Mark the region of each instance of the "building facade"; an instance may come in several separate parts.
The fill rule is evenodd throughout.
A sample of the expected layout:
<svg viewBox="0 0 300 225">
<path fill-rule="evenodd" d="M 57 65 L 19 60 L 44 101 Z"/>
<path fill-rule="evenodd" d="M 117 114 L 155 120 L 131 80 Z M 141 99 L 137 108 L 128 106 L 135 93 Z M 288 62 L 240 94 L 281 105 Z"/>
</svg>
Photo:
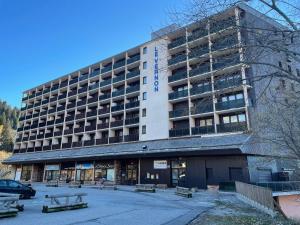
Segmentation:
<svg viewBox="0 0 300 225">
<path fill-rule="evenodd" d="M 243 62 L 244 56 L 242 45 L 247 40 L 240 28 L 248 16 L 255 19 L 255 14 L 247 8 L 236 7 L 228 10 L 210 20 L 197 22 L 169 33 L 157 32 L 152 40 L 136 47 L 24 92 L 22 100 L 22 109 L 13 156 L 5 162 L 14 165 L 16 169 L 15 179 L 21 180 L 42 181 L 57 179 L 69 181 L 74 180 L 87 181 L 105 179 L 114 181 L 119 184 L 154 183 L 163 183 L 172 186 L 180 185 L 201 188 L 222 182 L 237 180 L 249 182 L 252 176 L 249 162 L 255 161 L 248 158 L 256 156 L 245 146 L 251 137 L 251 125 L 253 121 L 251 114 L 252 99 L 255 94 L 251 82 L 252 68 Z M 270 174 L 268 169 L 260 174 L 267 179 Z"/>
</svg>

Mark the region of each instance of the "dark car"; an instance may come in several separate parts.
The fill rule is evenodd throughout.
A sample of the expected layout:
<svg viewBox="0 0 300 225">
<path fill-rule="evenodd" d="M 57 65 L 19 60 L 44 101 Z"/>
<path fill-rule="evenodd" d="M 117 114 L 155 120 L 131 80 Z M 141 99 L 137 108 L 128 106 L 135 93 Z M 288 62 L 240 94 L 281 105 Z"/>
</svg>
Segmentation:
<svg viewBox="0 0 300 225">
<path fill-rule="evenodd" d="M 20 196 L 20 198 L 25 199 L 35 196 L 36 192 L 33 188 L 27 185 L 25 185 L 19 182 L 14 180 L 2 179 L 0 181 L 0 192 L 15 194 L 19 194 Z"/>
</svg>

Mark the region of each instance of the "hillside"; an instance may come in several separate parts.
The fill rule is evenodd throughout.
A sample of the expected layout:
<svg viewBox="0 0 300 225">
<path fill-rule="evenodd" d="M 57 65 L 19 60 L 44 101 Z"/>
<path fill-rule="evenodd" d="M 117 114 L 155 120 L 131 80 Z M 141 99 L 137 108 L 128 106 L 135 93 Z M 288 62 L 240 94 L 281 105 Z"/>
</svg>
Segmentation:
<svg viewBox="0 0 300 225">
<path fill-rule="evenodd" d="M 19 119 L 20 112 L 16 107 L 12 107 L 9 105 L 4 101 L 0 100 L 0 125 L 4 125 L 5 123 L 9 123 L 13 130 L 17 129 L 18 117 Z"/>
</svg>

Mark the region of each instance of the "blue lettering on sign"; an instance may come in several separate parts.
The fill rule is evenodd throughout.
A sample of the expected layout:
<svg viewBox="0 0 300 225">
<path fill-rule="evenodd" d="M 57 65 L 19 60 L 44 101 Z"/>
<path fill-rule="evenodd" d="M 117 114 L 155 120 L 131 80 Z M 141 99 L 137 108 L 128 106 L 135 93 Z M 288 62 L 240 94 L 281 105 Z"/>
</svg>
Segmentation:
<svg viewBox="0 0 300 225">
<path fill-rule="evenodd" d="M 159 90 L 159 80 L 158 65 L 158 51 L 157 47 L 155 47 L 154 54 L 154 92 L 158 92 Z"/>
</svg>

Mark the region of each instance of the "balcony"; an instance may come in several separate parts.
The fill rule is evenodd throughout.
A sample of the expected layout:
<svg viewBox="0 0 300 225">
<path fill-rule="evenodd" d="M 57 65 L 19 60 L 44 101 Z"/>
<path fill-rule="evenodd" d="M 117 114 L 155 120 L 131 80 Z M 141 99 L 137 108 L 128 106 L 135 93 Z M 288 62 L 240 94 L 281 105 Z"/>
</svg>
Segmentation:
<svg viewBox="0 0 300 225">
<path fill-rule="evenodd" d="M 17 130 L 17 132 L 19 132 L 23 131 L 23 127 L 19 127 Z"/>
<path fill-rule="evenodd" d="M 171 93 L 169 93 L 169 100 L 172 100 L 180 98 L 187 97 L 188 95 L 188 90 L 184 90 L 180 91 L 176 91 Z"/>
<path fill-rule="evenodd" d="M 126 103 L 125 107 L 127 108 L 125 109 L 136 108 L 134 107 L 139 107 L 140 103 L 139 101 L 136 101 L 132 102 Z"/>
<path fill-rule="evenodd" d="M 116 127 L 123 126 L 123 120 L 115 120 L 117 121 L 112 121 L 110 125 L 112 126 L 110 127 Z"/>
<path fill-rule="evenodd" d="M 224 81 L 219 80 L 215 81 L 215 86 L 214 86 L 216 90 L 227 89 L 225 88 L 236 87 L 242 85 L 242 79 L 241 77 L 238 79 L 232 79 L 222 80 Z"/>
<path fill-rule="evenodd" d="M 189 54 L 189 59 L 191 59 L 202 56 L 203 55 L 209 53 L 209 51 L 208 47 L 203 48 L 205 47 L 202 48 L 192 49 L 190 53 Z"/>
<path fill-rule="evenodd" d="M 58 84 L 54 86 L 51 88 L 51 92 L 52 91 L 58 90 L 59 86 Z"/>
<path fill-rule="evenodd" d="M 60 131 L 58 131 L 54 132 L 54 136 L 62 136 L 63 134 L 62 130 Z"/>
<path fill-rule="evenodd" d="M 62 148 L 71 148 L 72 146 L 72 142 L 68 142 L 70 143 L 64 143 L 62 144 Z"/>
<path fill-rule="evenodd" d="M 47 114 L 48 110 L 47 110 L 40 112 L 40 116 L 48 115 Z"/>
<path fill-rule="evenodd" d="M 48 110 L 48 114 L 51 114 L 56 112 L 56 108 L 53 108 Z"/>
<path fill-rule="evenodd" d="M 110 113 L 110 108 L 108 107 L 104 107 L 106 108 L 99 109 L 98 112 L 99 115 L 104 114 Z"/>
<path fill-rule="evenodd" d="M 221 57 L 216 60 L 213 64 L 213 70 L 219 70 L 223 69 L 227 67 L 233 66 L 240 63 L 241 62 L 240 60 L 240 56 L 238 55 L 235 55 L 231 56 L 226 56 L 222 58 Z"/>
<path fill-rule="evenodd" d="M 28 115 L 24 118 L 27 120 L 32 118 L 32 115 Z"/>
<path fill-rule="evenodd" d="M 59 118 L 61 119 L 56 119 L 55 122 L 55 124 L 63 123 L 64 122 L 64 118 Z"/>
<path fill-rule="evenodd" d="M 22 137 L 18 137 L 20 138 L 16 138 L 16 142 L 21 142 L 22 141 Z"/>
<path fill-rule="evenodd" d="M 139 123 L 139 117 L 135 117 L 131 118 L 126 118 L 125 121 L 125 125 L 128 125 L 135 124 Z"/>
<path fill-rule="evenodd" d="M 168 64 L 169 66 L 172 65 L 182 62 L 186 60 L 186 56 L 185 54 L 182 54 L 175 56 L 168 60 Z"/>
<path fill-rule="evenodd" d="M 87 92 L 88 87 L 86 86 L 84 87 L 82 87 L 78 89 L 78 94 L 82 93 Z"/>
<path fill-rule="evenodd" d="M 213 44 L 211 48 L 212 51 L 215 51 L 227 48 L 229 48 L 238 44 L 238 38 L 236 33 L 235 35 L 234 35 L 218 40 L 214 43 Z"/>
<path fill-rule="evenodd" d="M 83 74 L 85 75 L 81 75 L 79 78 L 79 81 L 82 81 L 88 79 L 89 75 L 90 74 Z"/>
<path fill-rule="evenodd" d="M 79 133 L 84 132 L 84 127 L 77 127 L 79 128 L 74 128 L 74 133 Z"/>
<path fill-rule="evenodd" d="M 104 138 L 106 137 L 100 139 L 96 139 L 96 145 L 108 144 L 108 138 Z"/>
<path fill-rule="evenodd" d="M 126 142 L 139 141 L 139 134 L 128 134 L 130 135 L 125 135 L 124 138 L 125 143 Z"/>
<path fill-rule="evenodd" d="M 28 100 L 28 96 L 24 97 L 23 96 L 22 101 L 24 101 Z"/>
<path fill-rule="evenodd" d="M 205 104 L 200 104 L 200 105 L 195 107 L 191 107 L 191 113 L 192 115 L 206 113 L 213 112 L 213 104 L 203 103 Z"/>
<path fill-rule="evenodd" d="M 40 96 L 44 93 L 41 91 L 37 93 L 36 92 L 36 97 Z"/>
<path fill-rule="evenodd" d="M 105 100 L 111 98 L 111 93 L 106 93 L 104 94 L 99 96 L 99 100 Z"/>
<path fill-rule="evenodd" d="M 37 107 L 41 105 L 41 102 L 38 102 L 34 104 L 34 107 Z"/>
<path fill-rule="evenodd" d="M 113 78 L 113 83 L 117 83 L 118 82 L 126 80 L 125 79 L 125 74 L 121 75 L 120 75 Z"/>
<path fill-rule="evenodd" d="M 24 130 L 29 130 L 30 129 L 30 125 L 28 125 L 24 127 Z"/>
<path fill-rule="evenodd" d="M 45 136 L 45 138 L 48 138 L 53 137 L 53 132 L 49 132 L 51 133 L 46 133 Z"/>
<path fill-rule="evenodd" d="M 209 85 L 204 85 L 192 87 L 190 90 L 190 95 L 194 95 L 201 94 L 212 91 L 212 87 L 210 83 Z"/>
<path fill-rule="evenodd" d="M 229 18 L 228 19 L 219 21 L 211 24 L 210 27 L 210 33 L 214 33 L 218 31 L 220 31 L 233 26 L 236 26 L 236 21 L 235 16 L 233 16 Z"/>
<path fill-rule="evenodd" d="M 94 90 L 99 88 L 99 82 L 97 82 L 95 83 L 91 85 L 90 85 L 88 89 L 90 90 L 88 91 Z"/>
<path fill-rule="evenodd" d="M 96 110 L 92 110 L 86 113 L 88 114 L 86 116 L 88 117 L 97 116 L 97 110 L 95 109 Z"/>
<path fill-rule="evenodd" d="M 86 105 L 87 99 L 83 99 L 83 100 L 77 102 L 77 106 L 81 106 Z"/>
<path fill-rule="evenodd" d="M 68 93 L 68 97 L 72 96 L 77 95 L 77 90 L 72 90 Z"/>
<path fill-rule="evenodd" d="M 189 72 L 189 76 L 192 77 L 203 74 L 210 72 L 210 65 L 208 62 L 207 64 L 203 64 L 195 68 L 190 70 Z"/>
<path fill-rule="evenodd" d="M 37 117 L 41 114 L 38 112 L 33 114 L 33 118 Z"/>
<path fill-rule="evenodd" d="M 101 72 L 102 74 L 108 72 L 112 70 L 112 65 L 104 67 L 101 69 Z"/>
<path fill-rule="evenodd" d="M 111 79 L 106 79 L 108 80 L 102 80 L 104 81 L 100 82 L 100 87 L 106 86 L 111 84 Z"/>
<path fill-rule="evenodd" d="M 50 92 L 50 88 L 46 89 L 43 91 L 43 94 L 49 93 Z"/>
<path fill-rule="evenodd" d="M 123 136 L 117 136 L 115 137 L 109 137 L 109 142 L 112 143 L 118 143 L 123 142 Z"/>
<path fill-rule="evenodd" d="M 135 62 L 140 60 L 140 55 L 136 55 L 132 57 L 128 59 L 127 60 L 127 65 Z"/>
<path fill-rule="evenodd" d="M 114 63 L 113 68 L 115 69 L 125 66 L 125 59 Z"/>
<path fill-rule="evenodd" d="M 27 109 L 30 109 L 34 107 L 33 103 L 32 105 L 28 105 Z"/>
<path fill-rule="evenodd" d="M 66 98 L 67 97 L 67 93 L 66 92 L 64 93 L 59 95 L 58 99 L 60 100 Z"/>
<path fill-rule="evenodd" d="M 49 99 L 44 99 L 42 102 L 43 106 L 45 104 L 47 104 L 49 103 Z"/>
<path fill-rule="evenodd" d="M 61 82 L 59 87 L 62 88 L 67 86 L 68 84 L 68 80 Z"/>
<path fill-rule="evenodd" d="M 112 112 L 119 111 L 124 109 L 124 104 L 119 104 L 121 105 L 116 105 L 111 107 L 111 110 Z"/>
<path fill-rule="evenodd" d="M 127 87 L 126 90 L 126 94 L 132 93 L 140 90 L 140 85 L 135 85 L 133 86 Z"/>
<path fill-rule="evenodd" d="M 80 141 L 76 142 L 72 142 L 72 147 L 82 147 L 82 142 Z"/>
<path fill-rule="evenodd" d="M 40 146 L 35 146 L 35 151 L 37 152 L 38 151 L 42 151 L 42 148 L 44 147 Z"/>
<path fill-rule="evenodd" d="M 97 124 L 97 129 L 104 129 L 109 128 L 109 123 L 108 122 L 106 123 Z"/>
<path fill-rule="evenodd" d="M 173 129 L 169 130 L 169 136 L 172 137 L 177 137 L 190 135 L 190 129 L 188 128 L 184 128 L 182 129 Z"/>
<path fill-rule="evenodd" d="M 96 124 L 92 124 L 94 125 L 86 126 L 85 127 L 85 131 L 92 131 L 96 130 Z"/>
<path fill-rule="evenodd" d="M 52 146 L 52 150 L 56 150 L 61 148 L 61 144 L 53 144 Z"/>
<path fill-rule="evenodd" d="M 84 141 L 84 146 L 91 146 L 95 145 L 95 139 L 91 139 L 93 140 L 88 140 Z"/>
<path fill-rule="evenodd" d="M 93 97 L 88 99 L 88 104 L 93 103 L 98 101 L 98 95 L 96 95 Z"/>
<path fill-rule="evenodd" d="M 134 70 L 136 71 L 132 71 L 128 73 L 127 72 L 126 78 L 128 79 L 139 76 L 140 74 L 140 70 Z"/>
<path fill-rule="evenodd" d="M 69 81 L 69 85 L 70 85 L 74 84 L 78 82 L 78 77 L 74 78 Z"/>
<path fill-rule="evenodd" d="M 168 81 L 169 83 L 172 82 L 183 79 L 187 78 L 187 71 L 182 72 L 176 73 L 168 77 Z"/>
<path fill-rule="evenodd" d="M 187 108 L 183 109 L 179 109 L 171 111 L 169 111 L 169 118 L 173 118 L 186 116 L 189 115 L 189 109 Z"/>
<path fill-rule="evenodd" d="M 192 135 L 198 135 L 209 134 L 214 133 L 214 127 L 213 125 L 211 126 L 195 127 L 192 128 Z"/>
<path fill-rule="evenodd" d="M 200 29 L 194 32 L 189 36 L 188 37 L 188 42 L 190 42 L 201 38 L 208 35 L 208 31 L 204 28 L 202 29 Z"/>
<path fill-rule="evenodd" d="M 124 95 L 125 91 L 125 89 L 120 89 L 122 90 L 113 91 L 112 93 L 112 97 L 115 97 L 119 96 Z"/>
<path fill-rule="evenodd" d="M 46 126 L 46 122 L 41 122 L 43 123 L 39 123 L 39 127 L 43 127 Z"/>
<path fill-rule="evenodd" d="M 220 111 L 221 110 L 226 110 L 234 108 L 238 108 L 245 107 L 245 103 L 244 99 L 235 99 L 237 100 L 233 100 L 224 102 L 217 102 L 216 105 L 216 110 Z"/>
<path fill-rule="evenodd" d="M 36 138 L 36 133 L 35 135 L 31 135 L 29 138 L 29 140 L 35 140 Z"/>
<path fill-rule="evenodd" d="M 20 118 L 19 116 L 19 120 L 20 122 L 24 120 L 25 120 L 25 116 L 21 116 Z"/>
<path fill-rule="evenodd" d="M 38 134 L 37 137 L 37 139 L 44 139 L 44 134 Z"/>
<path fill-rule="evenodd" d="M 24 141 L 28 141 L 29 139 L 28 135 L 27 137 L 23 137 L 22 139 L 23 143 Z"/>
<path fill-rule="evenodd" d="M 73 133 L 73 128 L 65 130 L 64 131 L 64 135 L 74 134 Z"/>
<path fill-rule="evenodd" d="M 95 77 L 99 75 L 100 75 L 100 69 L 97 69 L 93 71 L 89 76 L 90 78 Z"/>
<path fill-rule="evenodd" d="M 50 120 L 52 121 L 47 121 L 47 126 L 54 125 L 55 120 Z"/>
<path fill-rule="evenodd" d="M 86 117 L 85 112 L 79 114 L 77 114 L 75 118 L 76 118 L 76 120 L 82 119 Z"/>
<path fill-rule="evenodd" d="M 247 129 L 247 123 L 245 122 L 236 122 L 236 123 L 220 124 L 217 125 L 217 131 L 220 133 L 231 132 L 235 132 L 246 131 Z"/>
<path fill-rule="evenodd" d="M 180 46 L 186 43 L 186 38 L 187 37 L 184 36 L 180 37 L 175 40 L 171 41 L 168 45 L 168 49 L 172 49 L 176 47 Z"/>
<path fill-rule="evenodd" d="M 43 149 L 44 151 L 51 150 L 52 145 L 46 145 L 48 146 L 43 146 Z"/>
<path fill-rule="evenodd" d="M 28 106 L 23 106 L 25 107 L 21 107 L 21 111 L 25 111 L 27 107 Z"/>
<path fill-rule="evenodd" d="M 66 117 L 66 122 L 71 121 L 73 121 L 75 117 L 75 115 L 71 115 Z"/>
</svg>

